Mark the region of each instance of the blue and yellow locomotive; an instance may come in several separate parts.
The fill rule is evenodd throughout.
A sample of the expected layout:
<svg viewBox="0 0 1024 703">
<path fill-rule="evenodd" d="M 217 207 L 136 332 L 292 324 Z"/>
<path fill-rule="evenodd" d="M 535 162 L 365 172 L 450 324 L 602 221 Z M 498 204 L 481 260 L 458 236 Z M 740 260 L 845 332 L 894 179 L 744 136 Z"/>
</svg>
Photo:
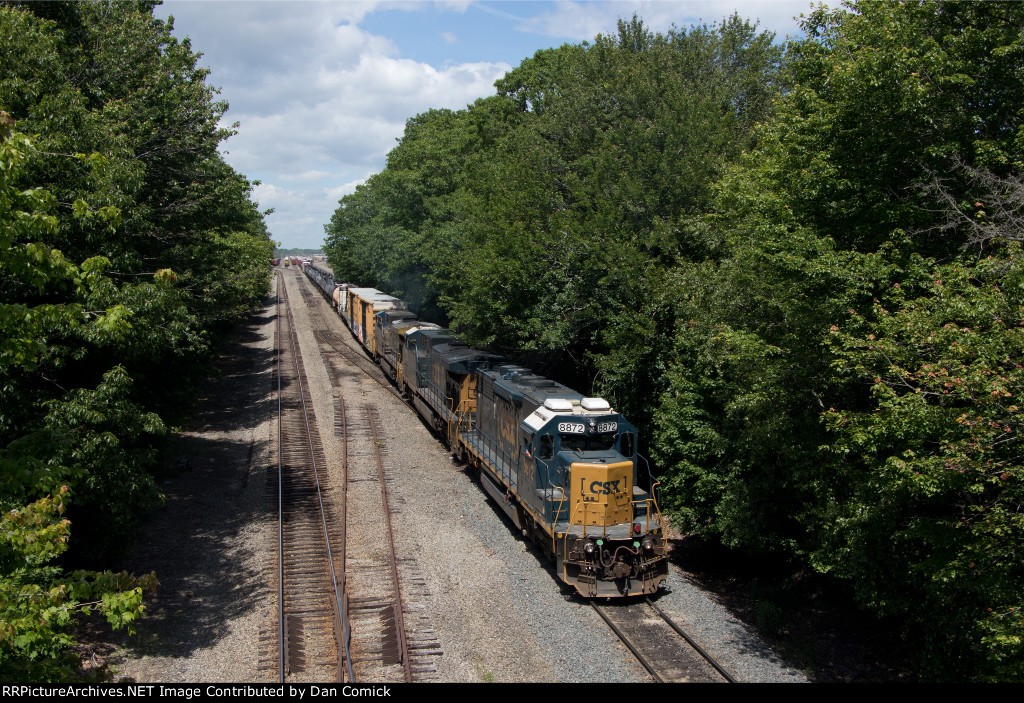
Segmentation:
<svg viewBox="0 0 1024 703">
<path fill-rule="evenodd" d="M 470 461 L 480 468 L 481 483 L 523 531 L 553 558 L 559 578 L 587 597 L 611 597 L 654 593 L 667 576 L 666 546 L 660 514 L 653 496 L 638 485 L 637 430 L 601 398 L 588 398 L 549 379 L 533 375 L 526 369 L 505 364 L 477 373 L 477 421 L 456 439 Z"/>
</svg>

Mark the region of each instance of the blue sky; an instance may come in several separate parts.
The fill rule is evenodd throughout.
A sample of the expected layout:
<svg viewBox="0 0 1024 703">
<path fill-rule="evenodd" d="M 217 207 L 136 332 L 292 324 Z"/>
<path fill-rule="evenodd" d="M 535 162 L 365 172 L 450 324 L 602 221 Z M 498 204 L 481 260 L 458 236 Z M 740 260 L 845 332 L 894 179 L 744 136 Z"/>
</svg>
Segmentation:
<svg viewBox="0 0 1024 703">
<path fill-rule="evenodd" d="M 614 32 L 618 18 L 637 14 L 655 32 L 702 22 L 710 24 L 735 11 L 782 38 L 799 30 L 795 16 L 810 9 L 810 0 L 735 0 L 729 3 L 700 0 L 436 0 L 377 1 L 371 0 L 166 0 L 154 13 L 159 17 L 174 16 L 176 37 L 190 37 L 193 49 L 204 54 L 199 63 L 211 69 L 210 81 L 230 104 L 225 123 L 240 122 L 237 134 L 222 145 L 226 160 L 238 171 L 261 183 L 255 193 L 262 209 L 275 208 L 267 221 L 274 239 L 287 247 L 318 248 L 324 239 L 323 227 L 337 207 L 338 199 L 384 167 L 386 155 L 402 134 L 406 119 L 431 108 L 462 109 L 478 98 L 493 94 L 493 82 L 540 49 L 591 40 L 599 33 Z"/>
</svg>

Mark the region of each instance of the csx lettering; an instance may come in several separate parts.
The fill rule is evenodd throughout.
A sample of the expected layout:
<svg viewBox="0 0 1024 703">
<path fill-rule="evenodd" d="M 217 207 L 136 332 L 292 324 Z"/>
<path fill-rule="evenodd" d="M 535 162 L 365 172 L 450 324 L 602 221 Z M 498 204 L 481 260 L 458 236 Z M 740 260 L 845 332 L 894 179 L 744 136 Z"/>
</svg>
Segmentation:
<svg viewBox="0 0 1024 703">
<path fill-rule="evenodd" d="M 523 461 L 523 475 L 526 481 L 526 485 L 533 485 L 535 478 L 535 467 L 532 458 Z"/>
<path fill-rule="evenodd" d="M 516 429 L 513 410 L 507 403 L 502 402 L 500 408 L 499 427 L 499 431 L 502 438 L 507 444 L 514 445 L 516 442 Z"/>
<path fill-rule="evenodd" d="M 514 427 L 512 423 L 503 418 L 500 424 L 500 430 L 502 438 L 509 443 L 515 443 L 515 436 Z"/>
<path fill-rule="evenodd" d="M 607 482 L 593 481 L 590 485 L 590 492 L 598 494 L 606 494 L 619 492 L 618 486 L 620 479 L 615 481 L 605 481 Z"/>
</svg>

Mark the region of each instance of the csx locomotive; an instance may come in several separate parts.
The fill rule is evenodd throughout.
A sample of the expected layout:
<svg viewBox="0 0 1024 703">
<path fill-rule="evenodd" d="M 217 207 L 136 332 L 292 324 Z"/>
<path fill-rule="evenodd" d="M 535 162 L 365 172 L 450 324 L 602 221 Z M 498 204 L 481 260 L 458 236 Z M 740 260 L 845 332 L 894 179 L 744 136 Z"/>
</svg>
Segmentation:
<svg viewBox="0 0 1024 703">
<path fill-rule="evenodd" d="M 637 429 L 603 399 L 590 398 L 494 354 L 470 348 L 451 331 L 417 320 L 403 301 L 375 290 L 336 283 L 328 268 L 313 263 L 303 267 L 369 354 L 375 359 L 457 457 L 478 470 L 481 484 L 528 539 L 534 540 L 555 564 L 558 576 L 585 597 L 614 597 L 655 593 L 667 576 L 667 553 L 662 518 L 653 494 L 638 485 Z"/>
</svg>

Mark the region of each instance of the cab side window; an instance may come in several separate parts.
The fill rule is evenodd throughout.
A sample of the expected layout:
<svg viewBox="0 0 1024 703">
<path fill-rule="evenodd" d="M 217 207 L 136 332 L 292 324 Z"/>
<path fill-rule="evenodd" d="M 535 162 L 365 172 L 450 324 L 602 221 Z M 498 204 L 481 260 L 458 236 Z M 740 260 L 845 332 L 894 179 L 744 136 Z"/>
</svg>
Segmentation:
<svg viewBox="0 0 1024 703">
<path fill-rule="evenodd" d="M 629 458 L 633 457 L 635 450 L 635 435 L 631 433 L 625 433 L 621 435 L 620 442 L 620 452 L 624 457 Z"/>
<path fill-rule="evenodd" d="M 542 435 L 540 439 L 538 458 L 542 460 L 550 460 L 554 455 L 554 439 L 553 435 Z"/>
<path fill-rule="evenodd" d="M 522 436 L 522 451 L 527 457 L 532 457 L 532 449 L 534 437 L 534 434 L 530 433 L 524 433 Z"/>
</svg>

